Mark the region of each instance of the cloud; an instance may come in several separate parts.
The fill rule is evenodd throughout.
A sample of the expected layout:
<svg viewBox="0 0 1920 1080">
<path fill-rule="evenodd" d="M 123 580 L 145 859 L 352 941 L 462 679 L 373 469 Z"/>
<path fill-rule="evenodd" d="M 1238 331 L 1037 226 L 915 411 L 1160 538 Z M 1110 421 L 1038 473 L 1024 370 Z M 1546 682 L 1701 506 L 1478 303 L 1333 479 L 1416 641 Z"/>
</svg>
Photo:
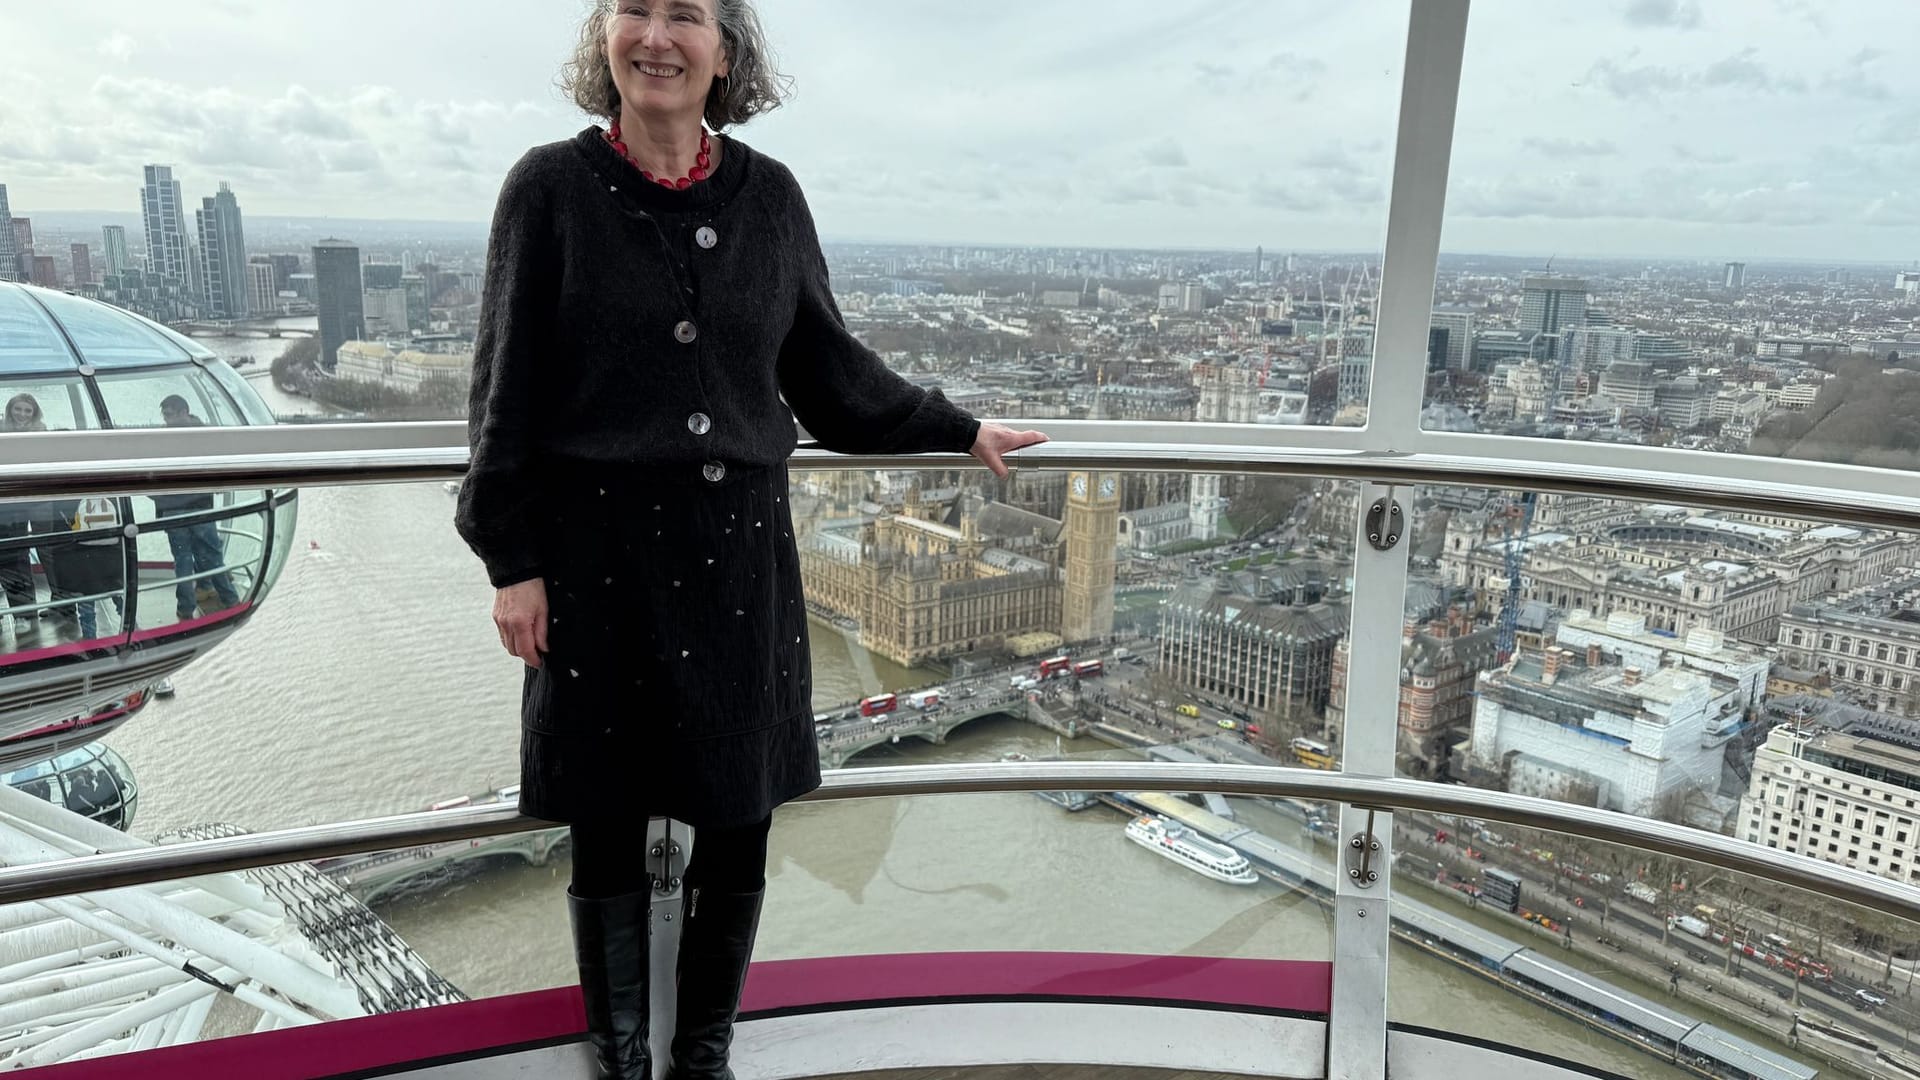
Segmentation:
<svg viewBox="0 0 1920 1080">
<path fill-rule="evenodd" d="M 1765 92 L 1805 92 L 1806 82 L 1798 76 L 1773 74 L 1752 58 L 1759 51 L 1751 46 L 1712 64 L 1699 76 L 1699 84 L 1706 87 L 1736 87 Z"/>
<path fill-rule="evenodd" d="M 1596 83 L 1617 98 L 1628 99 L 1650 96 L 1679 89 L 1686 85 L 1687 79 L 1684 75 L 1666 68 L 1651 66 L 1631 68 L 1623 67 L 1610 59 L 1603 58 L 1595 63 L 1582 82 Z"/>
<path fill-rule="evenodd" d="M 1819 88 L 1823 94 L 1844 96 L 1866 101 L 1887 101 L 1893 98 L 1893 91 L 1884 83 L 1852 69 L 1838 72 L 1831 72 L 1820 79 Z"/>
<path fill-rule="evenodd" d="M 1320 58 L 1295 52 L 1286 51 L 1273 55 L 1266 63 L 1266 68 L 1292 73 L 1304 78 L 1316 78 L 1326 73 L 1328 69 L 1327 64 Z"/>
<path fill-rule="evenodd" d="M 1802 94 L 1808 90 L 1808 83 L 1798 75 L 1774 72 L 1756 60 L 1757 48 L 1749 47 L 1712 63 L 1700 71 L 1691 72 L 1651 65 L 1628 67 L 1607 58 L 1598 59 L 1582 81 L 1598 85 L 1614 96 L 1624 100 L 1646 98 L 1677 91 L 1703 91 L 1736 90 L 1767 93 Z"/>
<path fill-rule="evenodd" d="M 1872 198 L 1863 209 L 1862 218 L 1866 224 L 1876 226 L 1913 227 L 1920 226 L 1920 191 L 1901 191 L 1895 190 Z"/>
<path fill-rule="evenodd" d="M 1336 146 L 1325 146 L 1299 159 L 1298 164 L 1300 168 L 1343 181 L 1359 179 L 1367 171 L 1361 163 L 1343 148 Z"/>
<path fill-rule="evenodd" d="M 1617 153 L 1617 147 L 1611 141 L 1602 139 L 1590 140 L 1581 140 L 1552 137 L 1537 137 L 1529 136 L 1522 139 L 1523 148 L 1544 156 L 1557 158 L 1610 156 Z"/>
<path fill-rule="evenodd" d="M 1285 180 L 1263 180 L 1253 185 L 1249 192 L 1251 200 L 1258 206 L 1298 213 L 1312 213 L 1329 209 L 1330 201 L 1325 192 L 1313 189 L 1309 186 Z"/>
<path fill-rule="evenodd" d="M 1625 20 L 1629 25 L 1690 29 L 1698 26 L 1700 19 L 1700 10 L 1695 0 L 1632 0 L 1625 10 Z"/>
<path fill-rule="evenodd" d="M 1821 226 L 1860 219 L 1862 205 L 1833 186 L 1818 186 L 1807 180 L 1764 181 L 1740 187 L 1722 186 L 1707 181 L 1692 170 L 1662 167 L 1616 181 L 1598 183 L 1590 176 L 1575 174 L 1520 175 L 1461 184 L 1449 200 L 1449 213 L 1460 217 L 1574 220 L 1621 220 L 1693 225 L 1703 224 L 1778 227 Z"/>
<path fill-rule="evenodd" d="M 1670 148 L 1672 154 L 1680 160 L 1708 165 L 1729 165 L 1739 161 L 1738 156 L 1730 152 L 1710 150 L 1687 144 L 1675 143 Z"/>
<path fill-rule="evenodd" d="M 265 110 L 275 128 L 288 132 L 331 141 L 347 141 L 358 137 L 353 126 L 332 102 L 322 102 L 298 84 L 289 87 L 283 99 L 266 104 Z"/>
<path fill-rule="evenodd" d="M 1142 151 L 1142 156 L 1149 165 L 1157 167 L 1186 167 L 1189 162 L 1182 148 L 1170 136 L 1146 147 Z"/>
<path fill-rule="evenodd" d="M 1911 147 L 1914 141 L 1914 133 L 1920 130 L 1920 108 L 1909 107 L 1874 117 L 1858 127 L 1856 138 L 1861 143 L 1884 146 Z"/>
<path fill-rule="evenodd" d="M 102 41 L 96 48 L 97 54 L 122 64 L 130 60 L 136 50 L 136 40 L 124 31 L 119 31 Z"/>
</svg>

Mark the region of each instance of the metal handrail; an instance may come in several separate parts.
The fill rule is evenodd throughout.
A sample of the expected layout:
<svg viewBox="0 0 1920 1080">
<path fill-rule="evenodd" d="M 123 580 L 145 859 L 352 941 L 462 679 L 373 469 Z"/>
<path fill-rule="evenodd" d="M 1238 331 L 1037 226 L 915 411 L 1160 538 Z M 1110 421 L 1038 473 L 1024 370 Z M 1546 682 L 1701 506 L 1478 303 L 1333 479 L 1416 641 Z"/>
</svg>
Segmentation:
<svg viewBox="0 0 1920 1080">
<path fill-rule="evenodd" d="M 1057 442 L 1017 452 L 1007 460 L 1019 468 L 1286 475 L 1390 484 L 1431 484 L 1514 489 L 1632 501 L 1667 500 L 1705 508 L 1800 517 L 1879 528 L 1920 529 L 1920 496 L 1882 491 L 1518 457 L 1236 444 Z M 468 455 L 463 445 L 374 449 L 334 449 L 119 459 L 77 459 L 9 464 L 0 479 L 0 499 L 66 497 L 185 490 L 404 482 L 455 478 L 464 474 Z M 938 469 L 977 464 L 961 454 L 843 455 L 808 446 L 796 451 L 792 464 L 802 470 Z M 151 441 L 162 434 L 145 432 L 128 435 Z"/>
<path fill-rule="evenodd" d="M 1650 850 L 1808 890 L 1832 899 L 1920 923 L 1920 887 L 1686 827 L 1539 798 L 1415 780 L 1359 776 L 1271 766 L 1108 762 L 1028 762 L 897 766 L 831 771 L 805 801 L 1053 790 L 1207 792 L 1339 802 L 1385 811 L 1411 809 L 1485 819 Z M 512 807 L 457 808 L 168 845 L 0 869 L 0 905 L 329 857 L 552 828 L 553 823 L 522 816 Z"/>
</svg>

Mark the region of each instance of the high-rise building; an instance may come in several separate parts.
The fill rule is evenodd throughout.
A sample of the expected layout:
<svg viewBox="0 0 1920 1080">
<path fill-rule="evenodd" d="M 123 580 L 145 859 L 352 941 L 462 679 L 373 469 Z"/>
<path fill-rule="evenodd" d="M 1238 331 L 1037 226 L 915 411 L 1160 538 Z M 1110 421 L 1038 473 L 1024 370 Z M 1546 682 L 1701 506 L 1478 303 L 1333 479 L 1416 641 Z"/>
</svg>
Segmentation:
<svg viewBox="0 0 1920 1080">
<path fill-rule="evenodd" d="M 173 179 L 171 166 L 149 165 L 144 168 L 145 182 L 141 193 L 147 252 L 147 270 L 174 284 L 198 285 L 191 267 L 190 240 L 179 183 Z"/>
<path fill-rule="evenodd" d="M 388 340 L 403 339 L 409 337 L 408 303 L 405 290 L 397 288 L 366 288 L 362 295 L 362 313 L 365 332 L 369 339 Z"/>
<path fill-rule="evenodd" d="M 288 291 L 291 287 L 289 281 L 293 275 L 301 273 L 301 260 L 297 254 L 276 254 L 269 257 L 274 268 L 276 291 Z"/>
<path fill-rule="evenodd" d="M 1254 255 L 1253 276 L 1256 282 L 1262 280 L 1264 267 L 1263 248 L 1257 245 Z"/>
<path fill-rule="evenodd" d="M 1472 354 L 1473 308 L 1442 306 L 1431 310 L 1430 330 L 1445 333 L 1444 342 L 1430 338 L 1430 343 L 1437 353 L 1443 350 L 1444 360 L 1442 367 L 1446 370 L 1460 371 L 1467 368 Z"/>
<path fill-rule="evenodd" d="M 51 255 L 31 255 L 30 272 L 29 278 L 32 284 L 50 288 L 58 288 L 59 282 L 55 261 Z"/>
<path fill-rule="evenodd" d="M 1559 333 L 1563 329 L 1586 325 L 1588 285 L 1584 279 L 1542 274 L 1527 276 L 1523 281 L 1523 295 L 1520 313 L 1521 330 L 1547 334 Z"/>
<path fill-rule="evenodd" d="M 194 237 L 188 236 L 185 247 L 187 272 L 185 280 L 187 293 L 193 297 L 197 306 L 204 308 L 207 302 L 206 291 L 206 273 L 201 249 Z"/>
<path fill-rule="evenodd" d="M 249 312 L 256 315 L 267 315 L 278 311 L 278 298 L 273 264 L 265 256 L 253 256 L 246 264 Z"/>
<path fill-rule="evenodd" d="M 125 228 L 121 226 L 104 226 L 103 231 L 103 250 L 107 276 L 118 276 L 131 269 L 132 265 L 128 253 Z"/>
<path fill-rule="evenodd" d="M 1729 262 L 1725 263 L 1724 287 L 1729 290 L 1741 290 L 1744 286 L 1745 262 Z"/>
<path fill-rule="evenodd" d="M 416 332 L 428 331 L 430 319 L 430 288 L 427 278 L 420 274 L 414 273 L 402 275 L 402 285 L 406 298 L 407 322 L 409 330 Z"/>
<path fill-rule="evenodd" d="M 241 209 L 228 183 L 221 182 L 217 195 L 203 199 L 202 208 L 196 212 L 196 223 L 202 256 L 204 279 L 203 291 L 211 314 L 218 318 L 237 319 L 246 317 L 249 313 L 248 276 Z"/>
<path fill-rule="evenodd" d="M 75 243 L 70 245 L 73 284 L 77 290 L 92 283 L 93 279 L 92 262 L 88 245 L 81 243 Z"/>
<path fill-rule="evenodd" d="M 18 280 L 34 281 L 34 260 L 36 253 L 31 219 L 16 217 L 10 220 L 12 241 L 16 256 L 15 260 Z"/>
<path fill-rule="evenodd" d="M 18 251 L 14 243 L 11 226 L 12 218 L 5 184 L 0 184 L 0 227 L 0 258 L 0 281 L 19 279 Z"/>
<path fill-rule="evenodd" d="M 400 264 L 367 262 L 363 268 L 363 287 L 367 290 L 400 288 L 403 271 Z"/>
<path fill-rule="evenodd" d="M 365 335 L 360 251 L 350 242 L 327 238 L 312 248 L 320 340 L 320 364 L 324 370 L 331 372 L 336 364 L 339 346 L 346 341 L 362 339 Z"/>
</svg>

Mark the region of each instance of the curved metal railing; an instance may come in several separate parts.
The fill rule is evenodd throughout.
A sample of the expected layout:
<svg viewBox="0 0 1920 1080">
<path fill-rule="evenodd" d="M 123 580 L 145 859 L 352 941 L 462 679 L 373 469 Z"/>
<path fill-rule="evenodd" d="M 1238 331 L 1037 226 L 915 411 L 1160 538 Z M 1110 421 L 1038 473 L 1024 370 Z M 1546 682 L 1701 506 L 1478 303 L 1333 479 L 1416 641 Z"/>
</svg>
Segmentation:
<svg viewBox="0 0 1920 1080">
<path fill-rule="evenodd" d="M 1655 450 L 1636 455 L 1649 464 L 1629 467 L 1540 457 L 1545 445 L 1559 449 L 1569 444 L 1488 436 L 1467 437 L 1457 445 L 1475 449 L 1501 448 L 1502 454 L 1387 451 L 1318 446 L 1139 440 L 1134 428 L 1135 441 L 1055 441 L 1008 457 L 1016 468 L 1222 473 L 1297 476 L 1388 484 L 1426 484 L 1515 489 L 1636 501 L 1664 499 L 1705 508 L 1807 517 L 1878 528 L 1920 529 L 1920 491 L 1912 477 L 1896 471 Z M 284 428 L 12 434 L 0 441 L 0 499 L 223 488 L 267 488 L 440 480 L 463 476 L 469 456 L 464 441 L 448 443 L 445 423 L 295 428 L 291 439 Z M 978 464 L 961 455 L 843 455 L 805 446 L 792 458 L 796 468 L 811 470 L 926 470 Z M 1192 425 L 1182 435 L 1221 438 L 1246 435 L 1234 425 Z M 1068 421 L 1048 424 L 1070 433 L 1100 433 L 1116 425 Z M 1749 476 L 1756 461 L 1770 466 L 1763 474 Z M 353 442 L 361 434 L 377 445 Z"/>
<path fill-rule="evenodd" d="M 1625 815 L 1533 798 L 1426 782 L 1258 766 L 1100 763 L 1025 763 L 894 767 L 831 772 L 814 799 L 1066 789 L 1208 791 L 1335 801 L 1381 809 L 1410 808 L 1485 818 L 1652 850 L 1821 892 L 1834 899 L 1920 922 L 1920 888 L 1726 837 Z M 1715 469 L 1715 475 L 1536 458 L 1192 441 L 1191 436 L 1246 435 L 1232 425 L 1185 425 L 1180 438 L 1124 443 L 1056 442 L 1019 453 L 1019 467 L 1297 475 L 1392 484 L 1443 484 L 1532 490 L 1643 501 L 1650 498 L 1745 512 L 1788 514 L 1881 527 L 1920 528 L 1920 496 L 1888 470 L 1858 470 L 1861 486 L 1838 488 L 1737 475 L 1741 468 Z M 465 470 L 464 425 L 453 423 L 9 435 L 0 445 L 0 498 L 187 489 L 357 484 L 450 478 Z M 550 827 L 509 808 L 464 808 L 361 820 L 0 869 L 0 904 L 224 871 Z M 803 448 L 794 460 L 807 469 L 929 469 L 971 461 L 954 455 L 846 456 Z M 1796 463 L 1782 471 L 1824 476 L 1834 469 Z M 1115 425 L 1070 422 L 1059 426 L 1101 433 Z M 1463 445 L 1496 445 L 1501 439 L 1476 436 Z"/>
<path fill-rule="evenodd" d="M 1068 763 L 1031 762 L 900 766 L 831 771 L 809 801 L 932 795 L 1074 790 L 1206 792 L 1333 801 L 1379 810 L 1413 809 L 1485 819 L 1650 850 L 1816 892 L 1825 897 L 1920 923 L 1920 887 L 1682 826 L 1537 798 L 1436 783 L 1266 766 L 1104 762 Z M 468 807 L 284 830 L 0 869 L 0 905 L 320 858 L 547 828 L 554 823 L 526 817 L 510 807 Z"/>
</svg>

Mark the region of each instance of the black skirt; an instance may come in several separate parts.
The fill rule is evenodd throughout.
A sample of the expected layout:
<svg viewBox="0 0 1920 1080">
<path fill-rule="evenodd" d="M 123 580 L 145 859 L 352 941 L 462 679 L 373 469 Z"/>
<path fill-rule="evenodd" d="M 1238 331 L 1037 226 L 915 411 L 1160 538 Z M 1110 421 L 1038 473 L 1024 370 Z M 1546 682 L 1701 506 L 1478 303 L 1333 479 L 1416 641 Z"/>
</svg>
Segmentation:
<svg viewBox="0 0 1920 1080">
<path fill-rule="evenodd" d="M 543 564 L 549 607 L 549 651 L 541 668 L 527 670 L 523 692 L 520 807 L 529 816 L 570 823 L 614 823 L 663 814 L 697 826 L 730 827 L 761 821 L 778 805 L 820 785 L 819 759 L 811 722 L 811 677 L 805 606 L 789 504 L 787 469 L 783 466 L 731 471 L 723 481 L 670 478 L 638 468 L 602 475 L 557 477 L 543 513 Z"/>
</svg>

